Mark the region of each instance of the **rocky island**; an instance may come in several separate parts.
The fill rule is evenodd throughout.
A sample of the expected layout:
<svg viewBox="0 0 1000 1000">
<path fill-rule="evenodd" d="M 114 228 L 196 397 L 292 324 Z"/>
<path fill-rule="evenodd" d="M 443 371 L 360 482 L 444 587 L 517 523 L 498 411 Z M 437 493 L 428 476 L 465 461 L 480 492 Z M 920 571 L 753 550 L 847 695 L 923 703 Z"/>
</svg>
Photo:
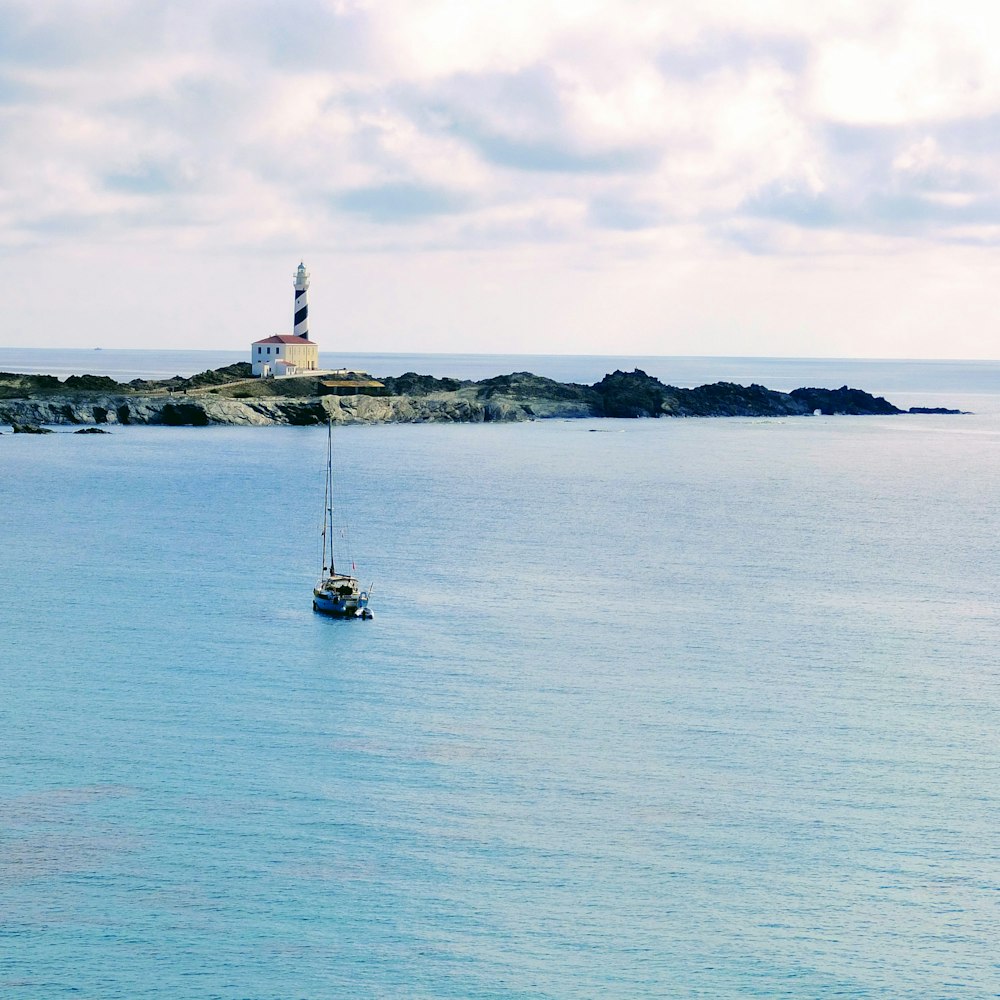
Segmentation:
<svg viewBox="0 0 1000 1000">
<path fill-rule="evenodd" d="M 251 377 L 251 365 L 240 363 L 188 377 L 120 383 L 107 376 L 70 376 L 63 380 L 50 375 L 0 373 L 0 422 L 23 429 L 45 424 L 80 425 L 139 424 L 178 426 L 236 425 L 314 425 L 331 419 L 336 423 L 447 422 L 521 421 L 544 418 L 798 416 L 815 414 L 890 415 L 905 413 L 959 413 L 944 408 L 903 410 L 884 399 L 858 389 L 799 388 L 787 393 L 756 386 L 721 382 L 687 389 L 668 385 L 638 369 L 631 372 L 615 371 L 592 385 L 559 382 L 523 371 L 476 382 L 408 373 L 401 376 L 374 378 L 364 373 L 324 373 L 263 379 Z"/>
</svg>

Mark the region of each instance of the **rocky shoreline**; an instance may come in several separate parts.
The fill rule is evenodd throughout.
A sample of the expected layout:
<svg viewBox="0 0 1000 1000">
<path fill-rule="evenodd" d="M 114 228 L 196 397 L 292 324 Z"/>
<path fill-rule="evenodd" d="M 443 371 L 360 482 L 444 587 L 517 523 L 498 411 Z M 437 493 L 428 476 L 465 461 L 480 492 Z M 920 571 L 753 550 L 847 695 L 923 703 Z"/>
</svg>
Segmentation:
<svg viewBox="0 0 1000 1000">
<path fill-rule="evenodd" d="M 373 387 L 347 395 L 322 375 L 263 380 L 250 378 L 249 364 L 240 363 L 187 378 L 119 383 L 105 376 L 71 376 L 62 381 L 53 376 L 0 373 L 0 424 L 17 425 L 19 429 L 44 425 L 115 425 L 136 424 L 178 426 L 237 425 L 316 425 L 331 419 L 336 423 L 511 422 L 548 418 L 798 416 L 815 414 L 894 415 L 905 413 L 960 413 L 944 408 L 902 410 L 883 398 L 858 389 L 798 388 L 786 394 L 757 385 L 744 386 L 723 382 L 691 388 L 669 386 L 639 370 L 613 372 L 594 385 L 562 383 L 523 371 L 475 382 L 411 374 L 368 381 Z"/>
</svg>

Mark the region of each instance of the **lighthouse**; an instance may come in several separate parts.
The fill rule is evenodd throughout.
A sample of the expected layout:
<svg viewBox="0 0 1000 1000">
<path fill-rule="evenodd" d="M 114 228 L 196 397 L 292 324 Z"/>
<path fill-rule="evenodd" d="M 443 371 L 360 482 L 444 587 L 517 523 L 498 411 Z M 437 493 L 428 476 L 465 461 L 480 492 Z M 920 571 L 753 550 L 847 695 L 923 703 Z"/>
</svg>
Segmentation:
<svg viewBox="0 0 1000 1000">
<path fill-rule="evenodd" d="M 301 261 L 294 276 L 295 297 L 294 302 L 294 323 L 293 334 L 308 340 L 308 313 L 307 292 L 309 285 L 309 274 Z"/>
<path fill-rule="evenodd" d="M 294 302 L 294 332 L 290 335 L 277 334 L 254 342 L 251 346 L 252 375 L 260 377 L 272 377 L 300 375 L 318 370 L 318 346 L 308 339 L 308 317 L 307 290 L 309 286 L 309 276 L 304 263 L 300 263 L 294 276 L 295 297 Z"/>
</svg>

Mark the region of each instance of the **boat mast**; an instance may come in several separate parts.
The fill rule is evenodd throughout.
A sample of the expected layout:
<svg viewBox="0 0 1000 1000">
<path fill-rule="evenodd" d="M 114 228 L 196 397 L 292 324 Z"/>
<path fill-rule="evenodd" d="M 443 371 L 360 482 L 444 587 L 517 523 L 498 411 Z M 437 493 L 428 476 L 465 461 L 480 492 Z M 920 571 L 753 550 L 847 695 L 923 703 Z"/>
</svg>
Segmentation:
<svg viewBox="0 0 1000 1000">
<path fill-rule="evenodd" d="M 324 528 L 324 541 L 329 537 L 329 567 L 330 575 L 335 575 L 334 556 L 333 511 L 333 482 L 332 459 L 332 416 L 328 421 L 327 466 L 326 499 L 326 516 Z"/>
</svg>

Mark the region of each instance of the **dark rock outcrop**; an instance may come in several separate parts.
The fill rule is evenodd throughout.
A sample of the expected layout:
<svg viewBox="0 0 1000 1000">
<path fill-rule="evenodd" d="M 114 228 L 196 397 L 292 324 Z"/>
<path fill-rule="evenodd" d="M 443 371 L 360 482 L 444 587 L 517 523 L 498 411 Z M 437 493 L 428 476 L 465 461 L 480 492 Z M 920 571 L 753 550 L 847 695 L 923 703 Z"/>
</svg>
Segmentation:
<svg viewBox="0 0 1000 1000">
<path fill-rule="evenodd" d="M 385 386 L 391 395 L 420 397 L 440 392 L 453 392 L 458 390 L 463 384 L 467 385 L 472 383 L 464 383 L 459 380 L 451 378 L 439 378 L 427 375 L 422 375 L 412 372 L 408 372 L 400 376 L 380 376 L 376 379 Z"/>
<path fill-rule="evenodd" d="M 486 379 L 473 384 L 476 388 L 476 394 L 479 399 L 492 399 L 500 397 L 517 400 L 546 399 L 559 399 L 576 400 L 592 403 L 597 403 L 597 395 L 593 388 L 573 383 L 562 383 L 527 372 L 518 372 Z"/>
<path fill-rule="evenodd" d="M 748 387 L 732 383 L 721 382 L 690 389 L 676 389 L 669 387 L 675 401 L 671 409 L 663 411 L 668 415 L 683 416 L 782 416 L 803 414 L 804 410 L 790 395 L 753 384 Z"/>
<path fill-rule="evenodd" d="M 187 389 L 209 386 L 217 386 L 252 377 L 252 365 L 248 362 L 239 362 L 218 369 L 208 370 L 194 375 L 186 379 L 182 379 L 177 383 L 176 388 Z"/>
<path fill-rule="evenodd" d="M 107 376 L 97 376 L 88 374 L 80 376 L 70 376 L 65 379 L 64 385 L 66 389 L 71 391 L 109 393 L 115 393 L 127 391 L 127 386 L 118 382 L 114 379 Z"/>
<path fill-rule="evenodd" d="M 663 407 L 669 396 L 667 386 L 638 368 L 629 373 L 618 370 L 607 375 L 592 387 L 599 397 L 604 416 L 632 418 L 659 416 L 670 410 Z"/>
<path fill-rule="evenodd" d="M 469 384 L 469 402 L 482 409 L 484 421 L 512 420 L 557 417 L 565 418 L 599 416 L 604 414 L 603 402 L 599 394 L 591 387 L 574 383 L 562 383 L 527 372 L 518 372 L 492 378 Z"/>
<path fill-rule="evenodd" d="M 615 371 L 593 386 L 603 401 L 604 415 L 621 417 L 694 416 L 782 416 L 810 414 L 817 410 L 825 414 L 880 415 L 900 414 L 904 412 L 881 397 L 845 386 L 838 389 L 798 388 L 787 394 L 755 384 L 747 386 L 723 382 L 691 388 L 679 388 L 667 385 L 638 369 L 630 373 Z"/>
<path fill-rule="evenodd" d="M 24 399 L 39 395 L 56 393 L 62 390 L 63 386 L 57 377 L 49 375 L 39 375 L 12 373 L 0 373 L 0 399 Z"/>
<path fill-rule="evenodd" d="M 756 384 L 744 386 L 725 381 L 686 389 L 668 385 L 638 369 L 631 372 L 614 371 L 592 386 L 555 381 L 523 371 L 472 382 L 407 373 L 402 376 L 381 378 L 386 394 L 331 395 L 320 392 L 322 376 L 263 380 L 249 379 L 250 365 L 241 363 L 185 379 L 177 377 L 153 382 L 138 380 L 123 385 L 103 376 L 72 376 L 63 382 L 51 376 L 0 374 L 0 421 L 23 427 L 47 424 L 155 424 L 171 426 L 242 425 L 317 425 L 330 420 L 341 423 L 524 421 L 538 418 L 637 417 L 799 416 L 819 412 L 833 414 L 899 414 L 904 412 L 882 398 L 843 385 L 840 389 L 801 388 L 785 394 Z M 913 408 L 910 412 L 958 413 L 944 408 Z"/>
<path fill-rule="evenodd" d="M 771 416 L 798 415 L 809 411 L 789 394 L 779 392 L 754 384 L 748 387 L 725 382 L 691 388 L 682 388 L 666 385 L 637 368 L 631 373 L 616 371 L 592 387 L 602 398 L 604 415 L 611 417 L 709 416 Z"/>
<path fill-rule="evenodd" d="M 138 378 L 128 381 L 127 388 L 129 392 L 139 394 L 166 391 L 170 392 L 182 388 L 187 380 L 181 376 L 177 375 L 166 379 L 157 380 Z"/>
<path fill-rule="evenodd" d="M 850 388 L 845 385 L 838 389 L 802 388 L 793 390 L 790 395 L 801 403 L 808 412 L 820 411 L 823 415 L 893 415 L 905 412 L 883 398 L 874 396 L 862 390 Z"/>
</svg>

